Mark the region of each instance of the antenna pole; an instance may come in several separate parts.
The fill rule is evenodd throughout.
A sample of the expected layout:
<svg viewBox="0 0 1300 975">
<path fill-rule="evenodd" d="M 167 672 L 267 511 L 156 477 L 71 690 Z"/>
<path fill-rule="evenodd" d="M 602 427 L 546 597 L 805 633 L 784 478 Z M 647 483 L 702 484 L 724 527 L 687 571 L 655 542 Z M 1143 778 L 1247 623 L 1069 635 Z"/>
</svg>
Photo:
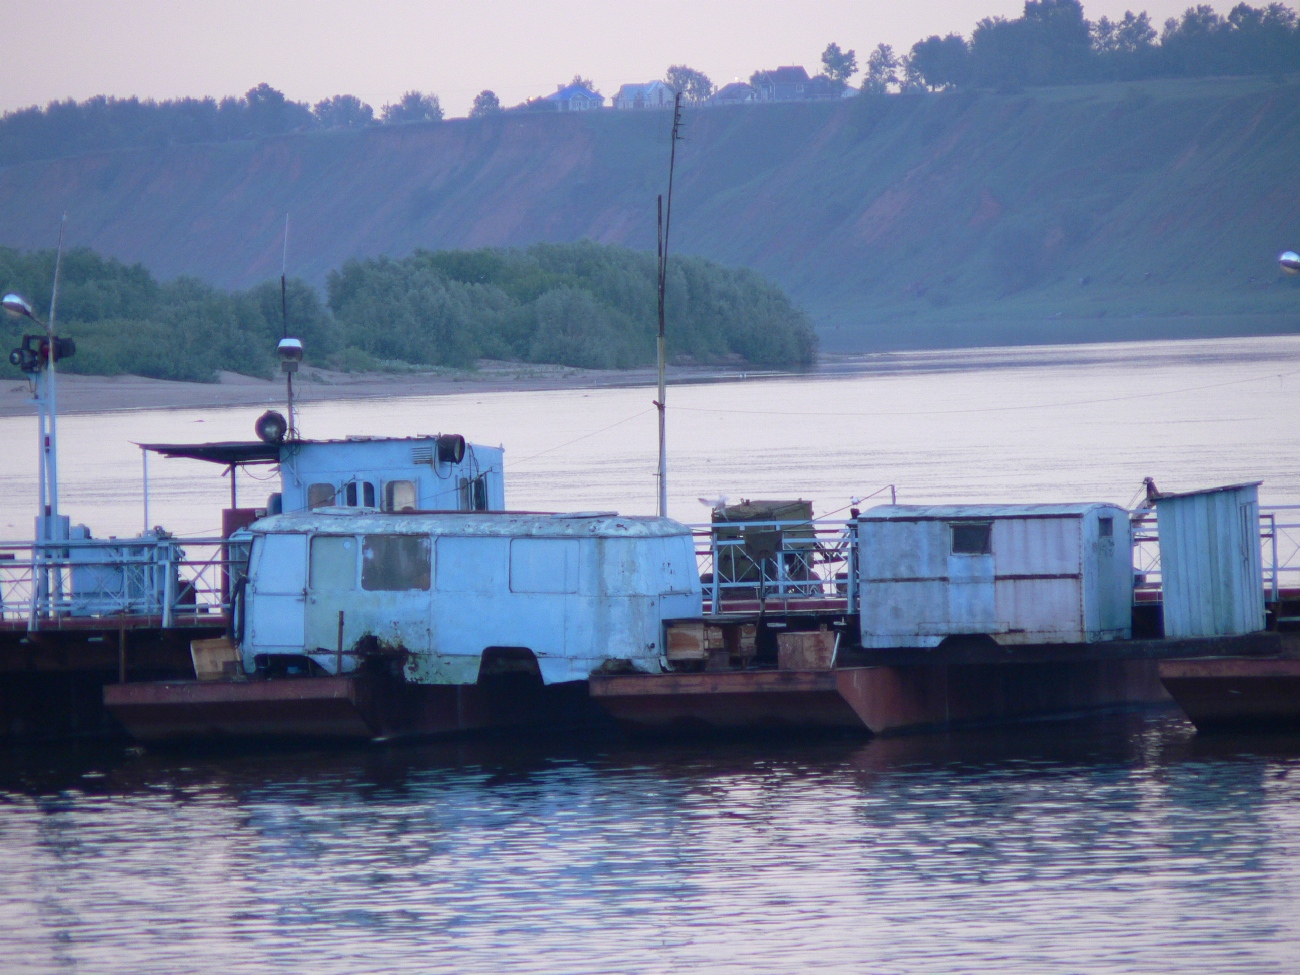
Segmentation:
<svg viewBox="0 0 1300 975">
<path fill-rule="evenodd" d="M 282 257 L 281 291 L 282 305 L 282 339 L 288 337 L 287 324 L 287 247 L 289 231 L 289 214 L 286 213 Z M 296 427 L 292 375 L 292 371 L 286 371 L 287 395 L 288 428 L 287 435 L 290 440 L 296 438 Z"/>
<path fill-rule="evenodd" d="M 658 367 L 658 397 L 655 404 L 658 412 L 658 515 L 667 518 L 666 399 L 665 368 L 666 352 L 665 329 L 665 307 L 666 281 L 676 143 L 679 139 L 681 116 L 681 92 L 675 94 L 673 125 L 671 135 L 670 166 L 666 209 L 662 194 L 658 199 L 658 279 L 657 283 L 658 299 L 657 363 Z"/>
<path fill-rule="evenodd" d="M 46 536 L 48 540 L 55 540 L 58 511 L 57 432 L 56 364 L 56 342 L 55 335 L 58 292 L 61 273 L 61 260 L 67 216 L 65 212 L 61 221 L 50 309 L 47 324 L 48 358 L 46 377 L 46 410 L 48 414 L 48 433 L 43 440 L 44 463 L 47 469 L 48 506 L 42 500 L 42 513 L 49 516 Z"/>
</svg>

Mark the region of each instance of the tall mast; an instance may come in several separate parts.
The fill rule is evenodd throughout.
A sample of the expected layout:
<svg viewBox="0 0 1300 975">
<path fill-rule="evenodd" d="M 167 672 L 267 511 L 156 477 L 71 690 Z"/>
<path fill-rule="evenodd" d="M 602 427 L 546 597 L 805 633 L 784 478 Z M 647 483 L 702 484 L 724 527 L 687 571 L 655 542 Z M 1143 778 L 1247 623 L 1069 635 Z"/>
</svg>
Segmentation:
<svg viewBox="0 0 1300 975">
<path fill-rule="evenodd" d="M 658 412 L 658 515 L 667 518 L 666 405 L 665 365 L 666 354 L 665 331 L 665 302 L 666 280 L 676 144 L 678 140 L 681 118 L 681 92 L 675 94 L 673 123 L 671 137 L 669 181 L 666 208 L 662 194 L 658 199 L 658 330 L 657 341 L 658 397 L 655 404 Z"/>
<path fill-rule="evenodd" d="M 282 343 L 288 338 L 287 323 L 287 248 L 289 229 L 289 214 L 286 212 L 282 258 L 281 290 L 282 306 Z M 288 427 L 287 434 L 289 439 L 295 439 L 297 434 L 294 406 L 292 371 L 285 368 L 285 373 L 287 385 L 287 419 Z"/>
<path fill-rule="evenodd" d="M 48 514 L 46 539 L 55 540 L 58 511 L 56 364 L 57 355 L 55 332 L 58 293 L 61 273 L 61 258 L 67 217 L 65 212 L 61 221 L 50 309 L 47 322 L 48 360 L 45 377 L 45 409 L 48 419 L 48 431 L 43 437 L 43 459 L 48 499 L 42 498 L 42 514 Z"/>
</svg>

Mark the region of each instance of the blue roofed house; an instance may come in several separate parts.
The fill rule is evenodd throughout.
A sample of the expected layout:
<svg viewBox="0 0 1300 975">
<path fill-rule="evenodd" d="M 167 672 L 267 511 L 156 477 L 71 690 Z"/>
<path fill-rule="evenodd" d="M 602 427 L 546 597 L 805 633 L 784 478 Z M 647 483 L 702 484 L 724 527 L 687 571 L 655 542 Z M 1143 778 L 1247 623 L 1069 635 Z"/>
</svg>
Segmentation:
<svg viewBox="0 0 1300 975">
<path fill-rule="evenodd" d="M 674 91 L 660 79 L 642 84 L 623 84 L 613 99 L 614 108 L 622 110 L 641 109 L 656 109 L 671 108 L 674 103 Z"/>
<path fill-rule="evenodd" d="M 558 111 L 581 111 L 601 108 L 604 104 L 604 97 L 586 86 L 577 84 L 572 84 L 564 86 L 560 86 L 557 91 L 545 97 L 546 101 L 551 102 Z"/>
</svg>

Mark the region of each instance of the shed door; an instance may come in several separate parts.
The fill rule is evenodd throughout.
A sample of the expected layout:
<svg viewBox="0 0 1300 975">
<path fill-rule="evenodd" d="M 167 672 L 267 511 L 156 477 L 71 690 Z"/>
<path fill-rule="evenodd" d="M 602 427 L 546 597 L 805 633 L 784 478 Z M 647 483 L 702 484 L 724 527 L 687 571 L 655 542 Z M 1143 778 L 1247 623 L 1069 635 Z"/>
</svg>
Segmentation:
<svg viewBox="0 0 1300 975">
<path fill-rule="evenodd" d="M 988 522 L 950 523 L 948 567 L 948 616 L 950 632 L 980 634 L 997 632 L 995 567 L 992 549 L 992 523 Z"/>
<path fill-rule="evenodd" d="M 307 536 L 296 534 L 269 534 L 259 539 L 255 546 L 256 553 L 250 573 L 248 637 L 250 643 L 257 652 L 275 651 L 301 653 L 304 645 Z"/>
</svg>

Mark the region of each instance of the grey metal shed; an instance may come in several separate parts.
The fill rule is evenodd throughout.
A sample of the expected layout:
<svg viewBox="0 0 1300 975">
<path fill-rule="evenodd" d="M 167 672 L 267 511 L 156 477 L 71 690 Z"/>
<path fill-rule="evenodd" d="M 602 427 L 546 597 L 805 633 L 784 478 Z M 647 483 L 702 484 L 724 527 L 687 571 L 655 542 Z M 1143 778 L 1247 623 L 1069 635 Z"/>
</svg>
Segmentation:
<svg viewBox="0 0 1300 975">
<path fill-rule="evenodd" d="M 1256 632 L 1265 628 L 1265 607 L 1259 524 L 1258 481 L 1183 493 L 1157 495 L 1155 500 L 1160 550 L 1165 637 L 1172 638 L 1212 637 Z"/>
<path fill-rule="evenodd" d="M 863 513 L 858 519 L 862 646 L 866 648 L 935 647 L 948 637 L 983 634 L 1003 645 L 1077 643 L 1124 639 L 1131 635 L 1133 578 L 1131 525 L 1126 509 L 1106 503 L 1079 504 L 880 506 Z"/>
</svg>

